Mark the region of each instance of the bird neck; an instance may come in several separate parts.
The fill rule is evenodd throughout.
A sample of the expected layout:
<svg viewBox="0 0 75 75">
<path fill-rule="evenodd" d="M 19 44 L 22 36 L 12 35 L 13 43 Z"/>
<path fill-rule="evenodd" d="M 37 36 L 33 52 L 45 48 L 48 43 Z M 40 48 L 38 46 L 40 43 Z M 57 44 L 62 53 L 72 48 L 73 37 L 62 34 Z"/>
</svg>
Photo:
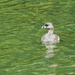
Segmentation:
<svg viewBox="0 0 75 75">
<path fill-rule="evenodd" d="M 48 30 L 48 34 L 51 35 L 53 34 L 54 30 Z"/>
</svg>

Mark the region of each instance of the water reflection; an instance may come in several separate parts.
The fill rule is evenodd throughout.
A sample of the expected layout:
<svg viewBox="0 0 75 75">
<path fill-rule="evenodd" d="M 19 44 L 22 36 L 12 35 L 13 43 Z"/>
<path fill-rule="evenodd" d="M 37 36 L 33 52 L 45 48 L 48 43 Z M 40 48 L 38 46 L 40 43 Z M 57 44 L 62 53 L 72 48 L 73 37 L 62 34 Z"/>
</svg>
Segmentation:
<svg viewBox="0 0 75 75">
<path fill-rule="evenodd" d="M 50 58 L 54 56 L 54 48 L 56 48 L 56 46 L 55 45 L 51 45 L 47 44 L 48 45 L 45 45 L 48 50 L 47 50 L 45 54 L 45 58 Z"/>
</svg>

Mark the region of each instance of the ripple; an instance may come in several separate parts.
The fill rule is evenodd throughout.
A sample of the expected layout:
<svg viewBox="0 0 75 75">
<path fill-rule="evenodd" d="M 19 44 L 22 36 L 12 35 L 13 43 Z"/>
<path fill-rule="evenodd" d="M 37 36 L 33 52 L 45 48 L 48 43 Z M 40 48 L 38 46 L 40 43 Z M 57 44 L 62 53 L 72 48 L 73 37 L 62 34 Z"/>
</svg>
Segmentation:
<svg viewBox="0 0 75 75">
<path fill-rule="evenodd" d="M 50 75 L 57 75 L 55 74 L 47 74 Z"/>
<path fill-rule="evenodd" d="M 57 64 L 53 64 L 48 67 L 57 67 L 59 65 Z"/>
<path fill-rule="evenodd" d="M 69 72 L 71 73 L 67 73 L 70 74 L 75 74 L 75 72 Z"/>
</svg>

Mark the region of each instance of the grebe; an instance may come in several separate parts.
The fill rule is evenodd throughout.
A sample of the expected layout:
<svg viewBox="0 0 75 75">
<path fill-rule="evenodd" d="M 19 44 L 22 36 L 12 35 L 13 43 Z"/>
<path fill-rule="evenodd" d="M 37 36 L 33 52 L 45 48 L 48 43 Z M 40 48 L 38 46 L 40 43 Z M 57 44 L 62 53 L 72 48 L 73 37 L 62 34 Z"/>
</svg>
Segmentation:
<svg viewBox="0 0 75 75">
<path fill-rule="evenodd" d="M 46 24 L 41 27 L 44 28 L 49 29 L 48 32 L 49 33 L 44 34 L 41 39 L 42 43 L 46 45 L 48 44 L 49 45 L 56 44 L 54 43 L 59 43 L 60 41 L 60 37 L 56 34 L 52 33 L 54 32 L 54 27 L 52 23 L 51 22 L 47 22 Z"/>
</svg>

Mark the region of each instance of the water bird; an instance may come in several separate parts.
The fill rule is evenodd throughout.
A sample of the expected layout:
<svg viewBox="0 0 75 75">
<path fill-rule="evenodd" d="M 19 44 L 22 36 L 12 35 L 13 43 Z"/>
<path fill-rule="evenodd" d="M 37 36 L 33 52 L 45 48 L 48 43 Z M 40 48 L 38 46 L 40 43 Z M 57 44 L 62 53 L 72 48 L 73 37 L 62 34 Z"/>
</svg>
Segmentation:
<svg viewBox="0 0 75 75">
<path fill-rule="evenodd" d="M 52 45 L 56 43 L 59 43 L 60 41 L 60 37 L 56 34 L 54 34 L 54 27 L 52 23 L 50 22 L 45 23 L 42 27 L 42 28 L 48 29 L 48 32 L 42 36 L 41 40 L 43 44 L 48 45 Z"/>
</svg>

